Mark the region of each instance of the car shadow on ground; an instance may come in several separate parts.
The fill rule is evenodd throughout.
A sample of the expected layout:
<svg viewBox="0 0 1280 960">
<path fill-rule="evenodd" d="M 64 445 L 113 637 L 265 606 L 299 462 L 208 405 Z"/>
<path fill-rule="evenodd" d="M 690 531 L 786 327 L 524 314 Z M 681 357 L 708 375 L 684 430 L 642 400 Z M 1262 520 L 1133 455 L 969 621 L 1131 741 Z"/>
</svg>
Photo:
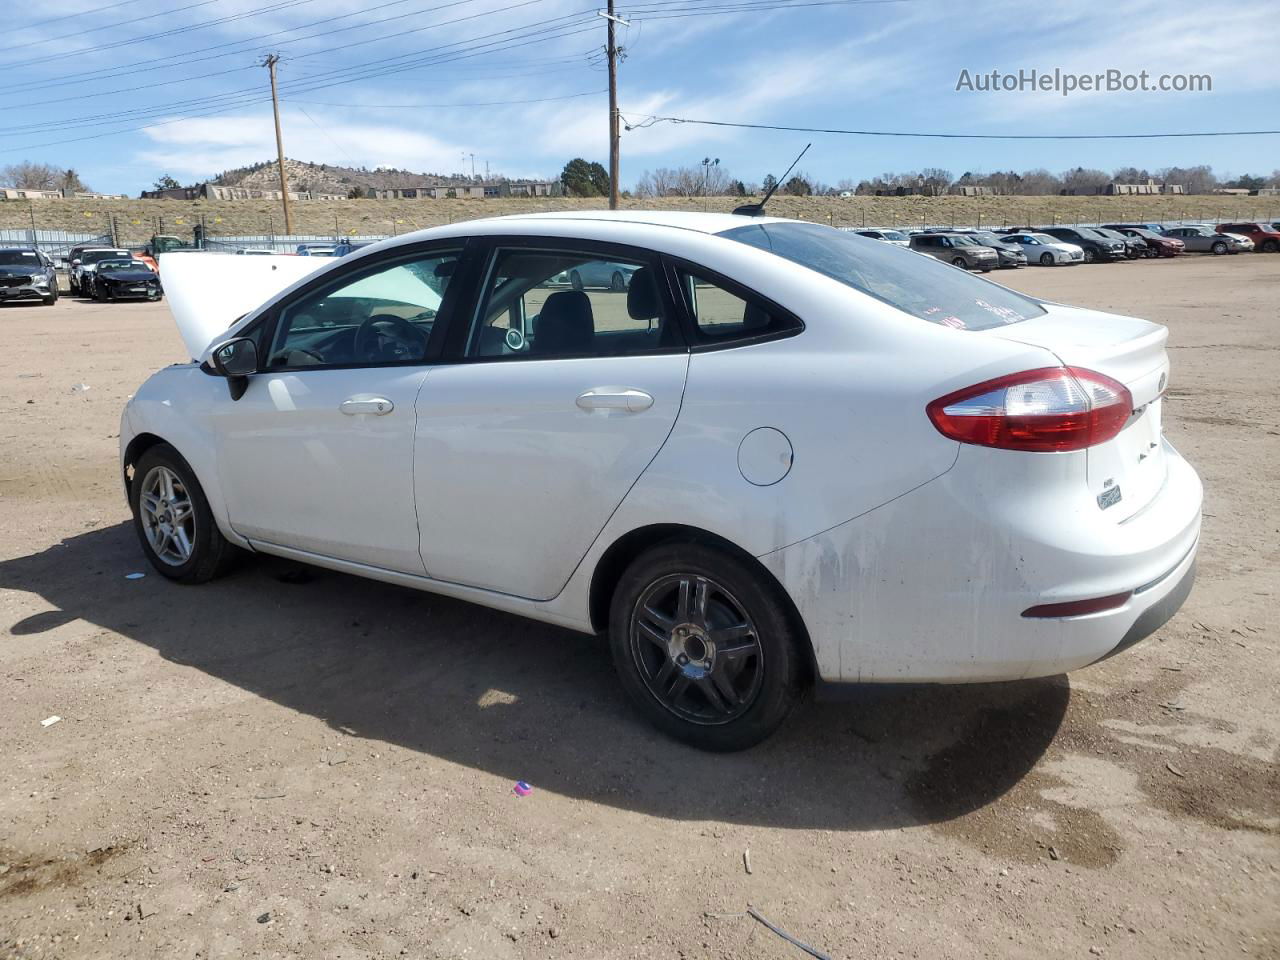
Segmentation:
<svg viewBox="0 0 1280 960">
<path fill-rule="evenodd" d="M 950 820 L 990 803 L 1017 784 L 1044 754 L 1062 722 L 1071 692 L 1065 677 L 1011 683 L 946 687 L 863 687 L 847 702 L 804 705 L 777 736 L 750 751 L 729 755 L 708 755 L 663 738 L 631 711 L 614 677 L 606 645 L 599 640 L 466 603 L 264 557 L 250 558 L 232 575 L 209 586 L 183 587 L 166 581 L 147 566 L 128 523 L 75 536 L 40 553 L 0 563 L 0 588 L 36 593 L 56 608 L 6 625 L 16 636 L 40 633 L 79 618 L 156 649 L 165 658 L 322 720 L 348 735 L 395 744 L 573 797 L 667 818 L 806 828 L 869 829 Z M 124 579 L 132 570 L 149 574 L 142 580 Z"/>
</svg>

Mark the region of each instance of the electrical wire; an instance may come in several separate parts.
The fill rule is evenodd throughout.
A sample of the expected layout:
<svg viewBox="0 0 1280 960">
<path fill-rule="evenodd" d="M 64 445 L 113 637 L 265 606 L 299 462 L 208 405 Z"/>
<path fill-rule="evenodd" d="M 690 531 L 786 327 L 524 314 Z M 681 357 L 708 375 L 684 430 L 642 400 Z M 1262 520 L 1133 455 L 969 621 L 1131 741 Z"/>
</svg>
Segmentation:
<svg viewBox="0 0 1280 960">
<path fill-rule="evenodd" d="M 626 123 L 627 130 L 645 129 L 659 123 L 666 122 L 731 128 L 860 136 L 953 139 L 1009 140 L 1117 140 L 1280 135 L 1280 130 L 1211 131 L 1160 133 L 1098 134 L 984 134 L 865 130 L 809 127 L 756 123 L 748 123 L 637 114 L 644 119 L 640 123 Z"/>
<path fill-rule="evenodd" d="M 301 104 L 336 107 L 371 109 L 440 109 L 464 107 L 493 106 L 505 106 L 560 101 L 608 93 L 607 89 L 599 89 L 564 95 L 531 99 L 459 103 L 431 104 L 389 104 L 341 103 L 301 100 L 290 98 L 287 102 L 294 105 Z"/>
</svg>

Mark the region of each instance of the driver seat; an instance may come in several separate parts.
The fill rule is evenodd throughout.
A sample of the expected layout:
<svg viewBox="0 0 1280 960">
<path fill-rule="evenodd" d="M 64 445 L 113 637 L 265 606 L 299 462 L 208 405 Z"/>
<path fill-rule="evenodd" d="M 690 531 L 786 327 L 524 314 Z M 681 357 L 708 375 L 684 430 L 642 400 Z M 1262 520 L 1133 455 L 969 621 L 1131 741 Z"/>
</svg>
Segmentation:
<svg viewBox="0 0 1280 960">
<path fill-rule="evenodd" d="M 530 353 L 537 355 L 570 355 L 591 353 L 594 345 L 595 332 L 593 311 L 587 294 L 581 291 L 561 291 L 548 296 L 538 317 Z"/>
</svg>

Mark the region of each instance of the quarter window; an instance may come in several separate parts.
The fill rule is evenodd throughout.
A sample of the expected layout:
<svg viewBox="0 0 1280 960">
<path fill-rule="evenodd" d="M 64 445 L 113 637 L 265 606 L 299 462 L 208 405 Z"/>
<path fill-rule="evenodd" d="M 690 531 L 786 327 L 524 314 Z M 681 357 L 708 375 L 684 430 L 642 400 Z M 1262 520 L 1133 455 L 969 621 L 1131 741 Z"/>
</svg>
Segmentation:
<svg viewBox="0 0 1280 960">
<path fill-rule="evenodd" d="M 618 356 L 680 347 L 678 335 L 663 306 L 658 270 L 642 260 L 619 259 L 583 252 L 520 249 L 495 252 L 482 302 L 468 337 L 466 355 L 473 358 L 548 359 L 582 356 Z"/>
<path fill-rule="evenodd" d="M 460 255 L 459 250 L 421 255 L 383 264 L 354 276 L 350 275 L 321 292 L 310 294 L 283 309 L 267 365 L 272 369 L 423 361 L 434 323 Z"/>
<path fill-rule="evenodd" d="M 692 272 L 681 271 L 679 275 L 681 288 L 700 336 L 714 342 L 758 337 L 792 329 L 795 325 L 790 319 L 778 316 L 766 308 Z"/>
</svg>

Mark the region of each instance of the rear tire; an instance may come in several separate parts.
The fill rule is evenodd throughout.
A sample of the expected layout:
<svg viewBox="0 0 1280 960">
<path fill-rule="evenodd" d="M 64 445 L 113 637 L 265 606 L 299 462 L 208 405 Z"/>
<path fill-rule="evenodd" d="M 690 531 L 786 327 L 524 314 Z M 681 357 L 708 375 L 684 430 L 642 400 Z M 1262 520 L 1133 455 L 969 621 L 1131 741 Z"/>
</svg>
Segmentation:
<svg viewBox="0 0 1280 960">
<path fill-rule="evenodd" d="M 222 536 L 215 522 L 202 488 L 189 464 L 171 445 L 162 443 L 148 449 L 135 465 L 129 495 L 135 531 L 144 552 L 156 571 L 167 578 L 183 584 L 198 584 L 214 579 L 227 571 L 237 558 L 239 550 Z"/>
<path fill-rule="evenodd" d="M 615 667 L 624 688 L 638 711 L 667 735 L 706 751 L 744 750 L 766 739 L 784 722 L 801 697 L 805 672 L 799 637 L 777 585 L 743 561 L 723 550 L 691 542 L 677 542 L 656 546 L 633 561 L 618 582 L 610 607 L 609 636 Z"/>
</svg>

